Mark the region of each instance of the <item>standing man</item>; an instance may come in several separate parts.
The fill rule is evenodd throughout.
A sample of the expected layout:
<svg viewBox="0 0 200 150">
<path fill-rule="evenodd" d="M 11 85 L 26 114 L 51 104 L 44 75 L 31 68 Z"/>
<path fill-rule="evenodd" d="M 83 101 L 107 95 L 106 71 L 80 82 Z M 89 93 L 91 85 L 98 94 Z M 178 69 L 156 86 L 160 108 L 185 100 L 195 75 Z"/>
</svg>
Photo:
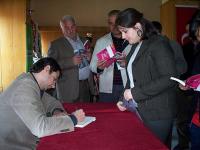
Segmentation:
<svg viewBox="0 0 200 150">
<path fill-rule="evenodd" d="M 67 114 L 59 101 L 47 94 L 45 91 L 50 88 L 54 88 L 55 84 L 61 73 L 61 69 L 57 63 L 53 58 L 42 58 L 33 65 L 31 69 L 30 73 L 22 73 L 0 96 L 0 150 L 35 150 L 40 137 L 67 132 L 73 131 L 76 124 L 84 119 L 85 115 L 82 109 L 75 111 L 71 115 Z"/>
<path fill-rule="evenodd" d="M 121 38 L 121 34 L 117 27 L 115 25 L 115 21 L 117 16 L 120 11 L 118 10 L 113 10 L 108 13 L 108 24 L 110 31 L 110 32 L 99 39 L 97 40 L 92 57 L 90 65 L 92 72 L 100 74 L 99 75 L 99 101 L 104 102 L 114 102 L 118 101 L 121 95 L 125 85 L 127 80 L 126 73 L 124 68 L 120 67 L 118 63 L 114 63 L 108 67 L 106 67 L 106 63 L 103 61 L 99 61 L 97 58 L 97 53 L 104 49 L 108 46 L 112 44 L 114 44 L 116 51 L 123 53 L 127 55 L 130 49 L 130 44 L 128 47 L 128 42 L 124 40 Z"/>
<path fill-rule="evenodd" d="M 91 72 L 89 68 L 89 62 L 91 55 L 90 51 L 83 46 L 86 41 L 87 40 L 83 38 L 78 36 L 76 24 L 74 19 L 72 16 L 66 15 L 60 21 L 60 26 L 62 30 L 64 36 L 57 39 L 51 42 L 50 47 L 48 51 L 48 56 L 52 57 L 57 60 L 57 61 L 61 67 L 63 73 L 62 77 L 58 80 L 56 89 L 57 91 L 57 97 L 62 101 L 71 102 L 84 101 L 86 102 L 90 100 L 90 93 L 88 81 L 89 76 Z"/>
</svg>

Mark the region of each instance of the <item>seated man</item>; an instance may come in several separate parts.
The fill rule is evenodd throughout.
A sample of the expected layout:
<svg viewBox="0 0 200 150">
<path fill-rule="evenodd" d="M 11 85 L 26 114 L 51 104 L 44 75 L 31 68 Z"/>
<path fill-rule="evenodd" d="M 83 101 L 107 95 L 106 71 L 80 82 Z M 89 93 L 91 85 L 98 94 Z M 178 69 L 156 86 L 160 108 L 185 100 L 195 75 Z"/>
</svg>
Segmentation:
<svg viewBox="0 0 200 150">
<path fill-rule="evenodd" d="M 61 69 L 57 62 L 52 58 L 42 58 L 37 62 L 33 65 L 29 73 L 22 73 L 0 96 L 0 149 L 9 150 L 31 150 L 35 149 L 38 142 L 39 138 L 50 135 L 57 134 L 65 132 L 73 131 L 75 126 L 79 121 L 83 121 L 85 114 L 82 109 L 76 111 L 71 114 L 67 114 L 59 101 L 47 94 L 45 91 L 50 88 L 54 88 L 57 80 L 61 74 Z"/>
</svg>

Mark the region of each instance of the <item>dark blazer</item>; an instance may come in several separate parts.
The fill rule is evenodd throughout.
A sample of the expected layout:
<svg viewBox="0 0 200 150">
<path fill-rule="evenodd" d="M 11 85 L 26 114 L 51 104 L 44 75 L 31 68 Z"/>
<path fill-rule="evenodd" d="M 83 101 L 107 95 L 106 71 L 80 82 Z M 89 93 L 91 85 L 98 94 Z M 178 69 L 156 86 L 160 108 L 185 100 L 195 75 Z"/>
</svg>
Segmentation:
<svg viewBox="0 0 200 150">
<path fill-rule="evenodd" d="M 62 77 L 58 80 L 56 90 L 57 88 L 57 95 L 60 100 L 68 102 L 73 102 L 78 99 L 79 95 L 79 73 L 78 66 L 73 64 L 73 60 L 72 59 L 74 55 L 74 50 L 70 43 L 69 42 L 65 37 L 62 37 L 52 42 L 51 41 L 50 46 L 48 52 L 48 56 L 53 58 L 56 59 L 60 66 L 62 70 Z M 85 42 L 85 39 L 81 38 L 82 41 Z"/>
<path fill-rule="evenodd" d="M 132 65 L 132 70 L 134 81 L 135 87 L 131 89 L 132 94 L 134 99 L 138 104 L 138 108 L 142 118 L 145 120 L 151 120 L 170 119 L 174 117 L 175 113 L 175 101 L 176 97 L 175 88 L 175 83 L 169 80 L 171 76 L 176 76 L 176 70 L 175 63 L 172 51 L 169 45 L 166 40 L 162 37 L 158 35 L 156 35 L 147 40 L 144 40 L 136 57 Z M 129 61 L 137 45 L 138 44 L 134 44 L 131 51 L 127 57 L 127 61 Z M 130 82 L 129 77 L 127 83 L 126 88 L 130 88 Z"/>
</svg>

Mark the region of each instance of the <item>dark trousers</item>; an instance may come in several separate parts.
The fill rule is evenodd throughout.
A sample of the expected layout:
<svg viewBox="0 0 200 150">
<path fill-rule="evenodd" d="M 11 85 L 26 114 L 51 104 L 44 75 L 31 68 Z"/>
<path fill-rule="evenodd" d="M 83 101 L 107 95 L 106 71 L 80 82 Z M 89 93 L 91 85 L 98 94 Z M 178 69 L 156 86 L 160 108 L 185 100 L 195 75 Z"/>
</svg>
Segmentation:
<svg viewBox="0 0 200 150">
<path fill-rule="evenodd" d="M 195 124 L 191 124 L 190 132 L 191 134 L 191 150 L 200 150 L 200 127 L 196 126 Z"/>
<path fill-rule="evenodd" d="M 79 80 L 79 95 L 78 102 L 90 102 L 90 97 L 91 97 L 89 84 L 88 79 L 84 80 Z"/>
<path fill-rule="evenodd" d="M 123 85 L 113 85 L 113 88 L 112 93 L 101 93 L 100 91 L 99 96 L 99 101 L 102 102 L 115 102 L 119 101 L 120 98 L 123 93 L 124 89 Z"/>
<path fill-rule="evenodd" d="M 192 98 L 191 93 L 186 92 L 182 91 L 176 91 L 178 92 L 177 99 L 177 116 L 176 125 L 178 137 L 178 146 L 176 146 L 175 150 L 185 150 L 189 149 L 189 144 L 190 140 L 189 129 L 190 124 L 194 110 L 195 110 L 193 96 Z"/>
</svg>

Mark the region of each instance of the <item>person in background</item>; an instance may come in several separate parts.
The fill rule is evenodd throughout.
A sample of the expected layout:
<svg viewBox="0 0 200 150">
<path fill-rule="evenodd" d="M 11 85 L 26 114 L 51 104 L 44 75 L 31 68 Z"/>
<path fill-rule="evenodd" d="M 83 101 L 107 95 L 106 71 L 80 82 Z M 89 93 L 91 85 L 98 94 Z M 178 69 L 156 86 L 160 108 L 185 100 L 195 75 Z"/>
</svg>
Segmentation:
<svg viewBox="0 0 200 150">
<path fill-rule="evenodd" d="M 171 76 L 177 76 L 174 58 L 171 48 L 168 43 L 162 36 L 158 35 L 155 29 L 150 21 L 146 20 L 140 12 L 133 8 L 129 8 L 120 12 L 116 20 L 116 24 L 121 32 L 122 34 L 122 38 L 128 41 L 132 46 L 131 50 L 127 57 L 127 64 L 126 68 L 128 77 L 128 80 L 124 92 L 124 99 L 129 102 L 133 101 L 137 103 L 137 109 L 140 116 L 146 126 L 165 144 L 170 147 L 171 140 L 172 126 L 175 115 L 176 101 L 175 103 L 176 96 L 175 83 L 169 80 Z M 126 109 L 119 100 L 117 104 L 118 108 L 122 111 L 125 111 Z"/>
<path fill-rule="evenodd" d="M 191 122 L 190 130 L 191 142 L 191 150 L 199 150 L 200 148 L 200 91 L 193 91 L 193 96 L 194 102 L 192 105 L 193 108 L 197 110 L 195 111 L 193 111 L 193 116 Z M 197 11 L 193 16 L 190 22 L 189 27 L 189 35 L 194 41 L 198 41 L 198 45 L 200 42 L 200 10 L 197 10 Z M 200 74 L 200 49 L 198 46 L 198 52 L 194 59 L 194 64 L 192 70 L 192 75 Z M 183 90 L 188 90 L 191 88 L 179 85 L 179 87 Z"/>
<path fill-rule="evenodd" d="M 99 76 L 99 101 L 102 102 L 114 102 L 118 101 L 122 93 L 127 80 L 125 70 L 126 69 L 119 66 L 119 63 L 114 63 L 108 67 L 106 67 L 106 63 L 105 61 L 101 61 L 97 59 L 97 53 L 104 49 L 108 46 L 112 44 L 114 44 L 114 46 L 117 52 L 121 52 L 125 55 L 127 55 L 130 49 L 130 45 L 127 44 L 129 43 L 121 38 L 121 34 L 117 27 L 116 28 L 115 21 L 117 16 L 120 11 L 118 10 L 111 10 L 108 14 L 108 24 L 110 31 L 110 32 L 99 39 L 97 40 L 92 57 L 90 64 L 90 69 L 91 67 L 92 72 L 97 73 Z M 126 62 L 123 58 L 121 64 Z"/>
<path fill-rule="evenodd" d="M 177 96 L 176 100 L 177 104 L 177 110 L 176 125 L 178 137 L 178 146 L 177 144 L 174 148 L 174 150 L 184 150 L 189 149 L 189 126 L 191 118 L 190 116 L 191 104 L 192 100 L 189 100 L 187 96 L 183 91 L 178 88 L 177 89 Z M 187 70 L 187 64 L 185 59 L 183 53 L 182 47 L 175 41 L 169 39 L 168 37 L 164 36 L 163 36 L 172 48 L 176 65 L 176 67 L 178 74 L 179 77 L 183 76 L 183 74 L 185 74 Z M 160 34 L 161 36 L 162 32 L 162 26 L 159 22 L 155 21 L 152 21 L 152 23 L 156 29 L 159 35 Z"/>
<path fill-rule="evenodd" d="M 73 131 L 76 124 L 81 121 L 85 118 L 85 112 L 81 109 L 76 111 L 71 114 L 67 114 L 61 103 L 53 97 L 48 94 L 44 91 L 50 88 L 54 88 L 57 80 L 61 75 L 61 71 L 60 67 L 56 61 L 52 58 L 40 58 L 32 67 L 29 73 L 23 73 L 17 77 L 17 78 L 0 96 L 0 149 L 9 150 L 22 150 L 27 149 L 35 150 L 38 142 L 39 142 L 39 138 L 51 135 L 56 134 Z"/>
<path fill-rule="evenodd" d="M 53 58 L 57 60 L 57 61 L 61 67 L 63 74 L 63 76 L 58 80 L 56 88 L 57 92 L 57 96 L 59 100 L 67 102 L 86 102 L 90 101 L 90 90 L 88 78 L 90 77 L 91 72 L 89 66 L 89 61 L 91 57 L 91 55 L 90 50 L 85 48 L 84 45 L 88 45 L 86 39 L 79 36 L 77 32 L 77 27 L 75 21 L 73 17 L 69 15 L 65 15 L 60 21 L 60 26 L 62 30 L 64 36 L 57 39 L 51 42 L 48 52 L 48 56 Z"/>
<path fill-rule="evenodd" d="M 191 39 L 189 36 L 189 21 L 185 26 L 185 33 L 182 34 L 181 39 L 181 45 L 185 45 L 189 43 L 190 43 Z"/>
<path fill-rule="evenodd" d="M 161 26 L 160 22 L 156 21 L 152 21 L 152 23 L 156 30 L 159 35 L 163 36 L 169 44 L 169 45 L 171 48 L 172 52 L 174 55 L 175 62 L 178 75 L 180 76 L 186 72 L 187 70 L 187 65 L 186 61 L 184 57 L 182 48 L 179 43 L 173 40 L 170 40 L 167 36 L 163 35 L 162 34 L 162 24 Z"/>
</svg>

